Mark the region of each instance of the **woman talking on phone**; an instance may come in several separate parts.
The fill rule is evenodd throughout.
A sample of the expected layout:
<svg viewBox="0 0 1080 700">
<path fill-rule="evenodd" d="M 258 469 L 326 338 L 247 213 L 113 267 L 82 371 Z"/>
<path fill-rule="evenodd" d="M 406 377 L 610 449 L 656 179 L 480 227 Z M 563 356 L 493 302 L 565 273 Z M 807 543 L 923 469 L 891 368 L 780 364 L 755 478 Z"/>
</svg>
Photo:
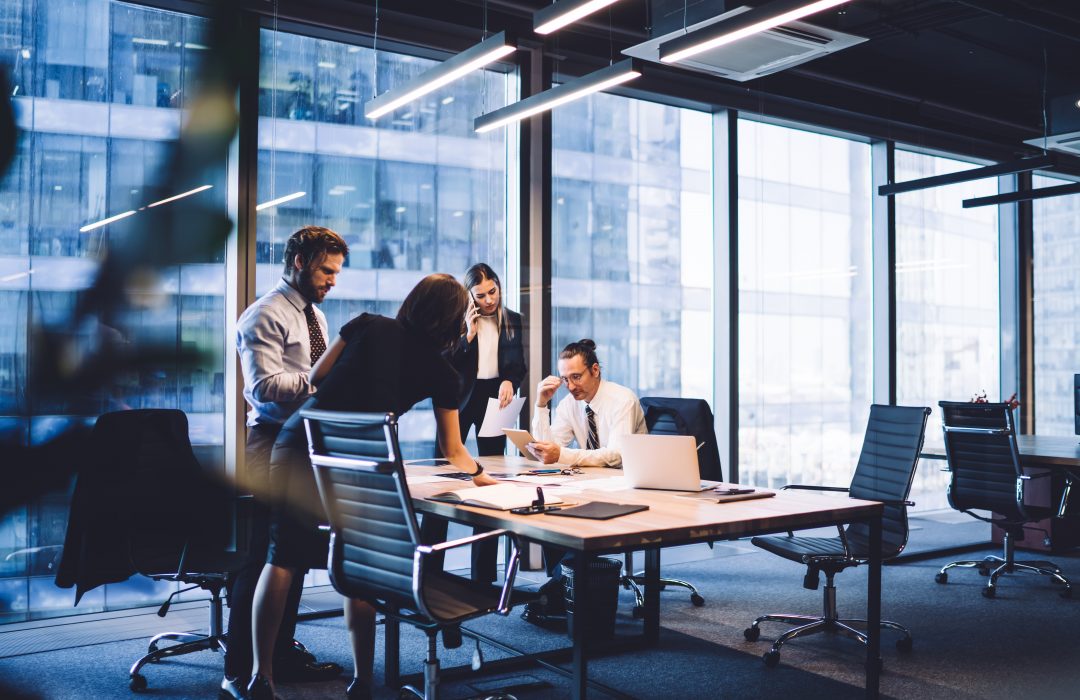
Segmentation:
<svg viewBox="0 0 1080 700">
<path fill-rule="evenodd" d="M 479 433 L 490 397 L 498 399 L 500 408 L 507 407 L 527 374 L 522 341 L 522 316 L 503 305 L 500 279 L 489 265 L 479 262 L 468 269 L 463 282 L 469 293 L 469 302 L 465 317 L 465 331 L 451 351 L 450 361 L 462 376 L 462 385 L 459 401 L 460 430 L 462 442 L 466 440 L 471 426 L 475 425 Z M 482 437 L 476 436 L 479 456 L 492 456 L 504 454 L 506 436 Z"/>
</svg>

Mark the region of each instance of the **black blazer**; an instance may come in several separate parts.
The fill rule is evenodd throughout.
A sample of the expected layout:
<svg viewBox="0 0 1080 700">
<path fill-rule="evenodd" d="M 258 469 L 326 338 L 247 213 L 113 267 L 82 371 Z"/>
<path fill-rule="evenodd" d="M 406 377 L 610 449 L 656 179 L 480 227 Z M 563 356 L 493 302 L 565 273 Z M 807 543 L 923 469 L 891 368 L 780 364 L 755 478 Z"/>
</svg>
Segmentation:
<svg viewBox="0 0 1080 700">
<path fill-rule="evenodd" d="M 503 308 L 505 328 L 500 329 L 498 353 L 498 380 L 503 381 L 507 380 L 512 383 L 515 393 L 519 388 L 526 375 L 526 367 L 522 340 L 522 318 L 519 313 Z M 464 410 L 471 398 L 475 385 L 478 368 L 478 338 L 474 338 L 472 342 L 467 342 L 467 334 L 463 334 L 450 352 L 450 361 L 461 376 L 461 389 L 459 395 L 459 410 Z M 506 328 L 513 329 L 513 338 L 507 338 Z"/>
</svg>

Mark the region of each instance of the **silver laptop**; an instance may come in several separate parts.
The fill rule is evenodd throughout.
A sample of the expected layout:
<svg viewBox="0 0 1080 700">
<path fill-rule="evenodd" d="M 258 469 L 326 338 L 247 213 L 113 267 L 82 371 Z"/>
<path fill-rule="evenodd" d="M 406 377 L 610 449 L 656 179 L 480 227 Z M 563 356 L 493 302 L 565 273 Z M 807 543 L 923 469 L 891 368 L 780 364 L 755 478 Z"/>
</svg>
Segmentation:
<svg viewBox="0 0 1080 700">
<path fill-rule="evenodd" d="M 629 485 L 635 488 L 681 491 L 701 491 L 712 486 L 701 482 L 695 437 L 690 436 L 627 434 L 618 437 L 618 447 L 621 454 L 624 475 Z"/>
</svg>

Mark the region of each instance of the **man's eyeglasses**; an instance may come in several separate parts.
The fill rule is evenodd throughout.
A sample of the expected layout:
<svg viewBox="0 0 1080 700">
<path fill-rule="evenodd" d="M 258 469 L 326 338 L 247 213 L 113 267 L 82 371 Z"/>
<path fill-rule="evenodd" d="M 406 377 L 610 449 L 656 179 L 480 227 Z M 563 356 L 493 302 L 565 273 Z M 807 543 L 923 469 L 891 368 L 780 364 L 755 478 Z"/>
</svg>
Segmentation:
<svg viewBox="0 0 1080 700">
<path fill-rule="evenodd" d="M 566 376 L 561 376 L 560 378 L 563 383 L 569 385 L 569 384 L 580 385 L 582 381 L 587 375 L 586 373 L 577 373 Z"/>
</svg>

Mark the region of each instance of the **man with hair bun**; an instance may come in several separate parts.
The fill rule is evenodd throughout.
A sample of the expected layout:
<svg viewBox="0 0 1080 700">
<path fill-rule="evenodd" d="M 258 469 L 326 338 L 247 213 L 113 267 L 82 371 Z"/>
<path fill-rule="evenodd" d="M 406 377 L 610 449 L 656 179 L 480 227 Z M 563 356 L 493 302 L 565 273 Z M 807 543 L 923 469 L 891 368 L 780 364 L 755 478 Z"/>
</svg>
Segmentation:
<svg viewBox="0 0 1080 700">
<path fill-rule="evenodd" d="M 617 446 L 619 435 L 648 433 L 643 412 L 633 390 L 603 379 L 594 340 L 582 339 L 566 346 L 560 353 L 557 365 L 559 376 L 549 376 L 538 383 L 532 430 L 536 441 L 527 445 L 536 457 L 545 463 L 559 463 L 574 466 L 597 466 L 619 468 L 622 462 Z M 560 567 L 567 554 L 565 550 L 545 545 L 544 554 L 547 571 L 551 579 L 540 588 L 541 600 L 528 604 L 521 617 L 527 621 L 548 628 L 561 628 L 566 624 L 563 582 Z M 555 393 L 564 382 L 571 395 L 561 399 L 551 419 L 549 404 Z M 568 446 L 576 442 L 576 449 Z"/>
</svg>

